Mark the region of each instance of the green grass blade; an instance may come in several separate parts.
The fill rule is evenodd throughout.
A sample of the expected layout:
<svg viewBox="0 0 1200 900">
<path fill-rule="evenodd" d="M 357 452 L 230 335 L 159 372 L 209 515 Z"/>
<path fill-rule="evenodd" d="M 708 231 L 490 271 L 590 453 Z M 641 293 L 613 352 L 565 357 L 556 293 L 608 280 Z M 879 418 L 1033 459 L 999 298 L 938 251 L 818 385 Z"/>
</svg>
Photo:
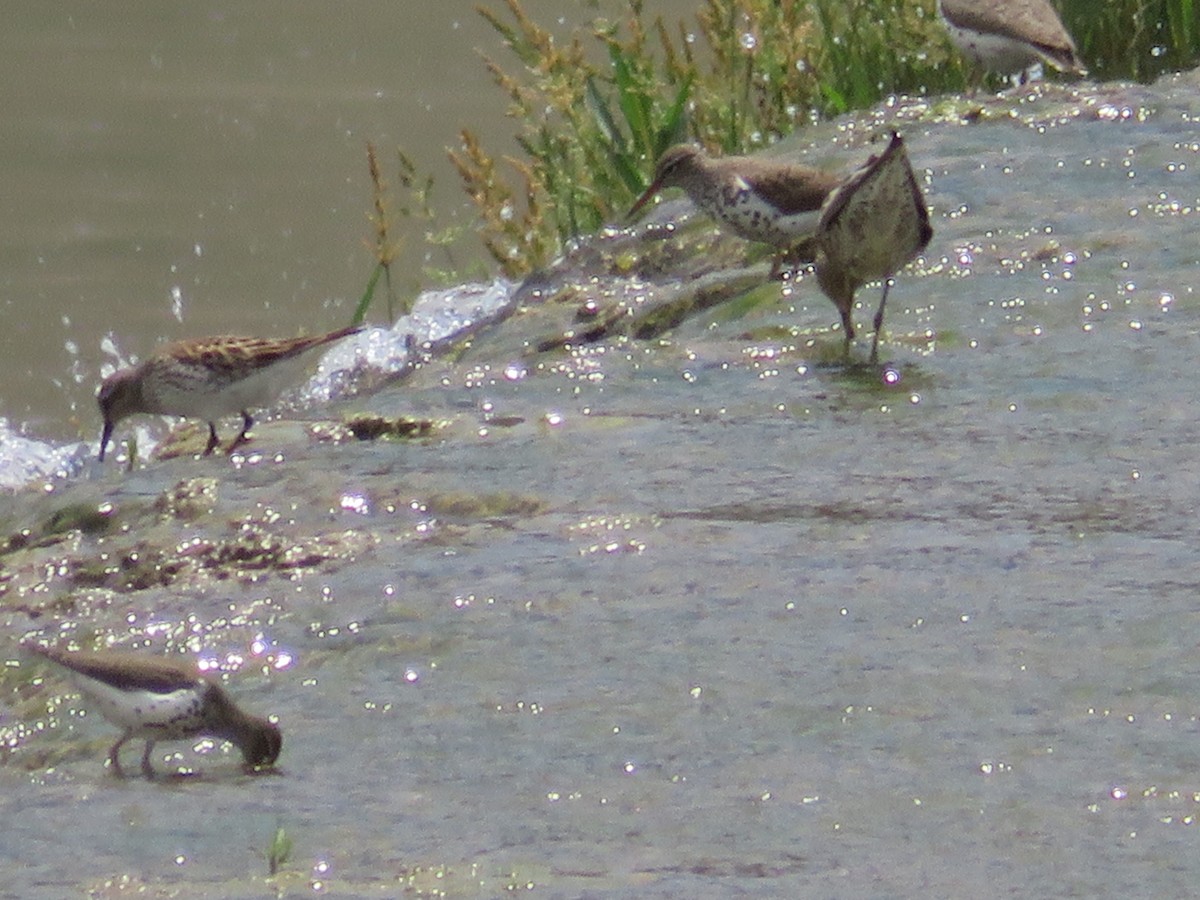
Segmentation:
<svg viewBox="0 0 1200 900">
<path fill-rule="evenodd" d="M 631 136 L 635 147 L 648 151 L 651 146 L 648 103 L 645 96 L 635 84 L 632 72 L 622 53 L 616 47 L 610 47 L 610 56 L 613 67 L 614 80 L 617 90 L 617 101 L 630 130 Z"/>
<path fill-rule="evenodd" d="M 633 196 L 639 194 L 648 186 L 648 182 L 640 169 L 627 153 L 612 156 L 611 161 L 614 169 L 620 180 Z"/>
<path fill-rule="evenodd" d="M 657 159 L 668 147 L 682 140 L 685 132 L 685 111 L 691 91 L 693 77 L 690 73 L 684 80 L 657 133 L 653 148 L 653 158 Z"/>
<path fill-rule="evenodd" d="M 586 103 L 601 131 L 613 147 L 621 151 L 626 150 L 626 141 L 624 136 L 617 127 L 607 103 L 600 94 L 594 79 L 590 74 L 586 81 Z"/>
<path fill-rule="evenodd" d="M 379 280 L 385 268 L 382 263 L 378 263 L 369 279 L 363 294 L 356 308 L 350 325 L 359 325 L 363 323 Z"/>
</svg>

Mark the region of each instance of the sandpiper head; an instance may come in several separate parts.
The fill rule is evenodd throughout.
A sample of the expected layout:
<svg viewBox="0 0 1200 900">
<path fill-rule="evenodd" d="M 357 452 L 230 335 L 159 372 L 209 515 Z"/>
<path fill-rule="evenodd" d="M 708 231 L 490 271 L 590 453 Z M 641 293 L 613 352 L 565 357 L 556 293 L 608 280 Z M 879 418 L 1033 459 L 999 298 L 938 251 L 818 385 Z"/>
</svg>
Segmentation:
<svg viewBox="0 0 1200 900">
<path fill-rule="evenodd" d="M 114 373 L 104 380 L 98 393 L 97 398 L 103 421 L 103 429 L 100 443 L 99 460 L 104 461 L 107 446 L 111 438 L 114 427 L 120 420 L 141 410 L 142 402 L 142 382 L 137 368 L 127 368 Z"/>
<path fill-rule="evenodd" d="M 266 719 L 254 718 L 242 733 L 238 742 L 246 765 L 255 767 L 273 765 L 280 754 L 282 746 L 282 735 L 279 727 Z"/>
<path fill-rule="evenodd" d="M 207 722 L 204 733 L 230 741 L 240 748 L 246 765 L 251 767 L 270 766 L 277 760 L 282 747 L 282 735 L 279 727 L 268 719 L 246 713 L 232 701 L 217 682 L 211 678 L 206 678 L 207 686 L 204 695 L 204 705 Z"/>
<path fill-rule="evenodd" d="M 661 190 L 668 187 L 687 187 L 693 174 L 698 169 L 698 164 L 703 158 L 703 151 L 693 145 L 681 144 L 673 146 L 664 152 L 658 161 L 652 182 L 631 208 L 627 217 L 632 217 L 655 195 Z"/>
</svg>

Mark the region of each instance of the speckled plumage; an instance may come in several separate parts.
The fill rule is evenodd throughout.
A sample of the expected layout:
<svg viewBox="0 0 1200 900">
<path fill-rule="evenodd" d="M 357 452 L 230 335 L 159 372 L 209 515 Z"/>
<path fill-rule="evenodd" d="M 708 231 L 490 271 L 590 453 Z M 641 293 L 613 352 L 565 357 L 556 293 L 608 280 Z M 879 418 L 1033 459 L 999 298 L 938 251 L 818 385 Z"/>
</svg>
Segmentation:
<svg viewBox="0 0 1200 900">
<path fill-rule="evenodd" d="M 204 455 L 210 454 L 218 444 L 215 421 L 223 416 L 241 414 L 244 426 L 230 449 L 242 444 L 253 421 L 248 410 L 269 405 L 298 378 L 308 352 L 362 330 L 361 326 L 352 326 L 321 335 L 286 339 L 270 339 L 226 336 L 184 340 L 165 345 L 140 364 L 109 375 L 99 390 L 98 401 L 104 422 L 98 459 L 103 460 L 115 425 L 126 416 L 144 413 L 200 418 L 208 422 L 210 434 Z"/>
<path fill-rule="evenodd" d="M 840 179 L 834 174 L 807 166 L 756 157 L 739 156 L 711 158 L 695 145 L 677 145 L 667 150 L 658 161 L 652 182 L 630 210 L 631 217 L 655 194 L 667 187 L 681 187 L 700 209 L 744 239 L 766 243 L 786 251 L 812 235 L 815 229 L 821 205 Z M 778 269 L 778 258 L 773 273 Z"/>
<path fill-rule="evenodd" d="M 149 759 L 155 742 L 205 736 L 231 741 L 241 749 L 247 766 L 273 765 L 281 750 L 282 739 L 279 727 L 265 719 L 249 715 L 238 708 L 215 679 L 198 671 L 194 666 L 174 661 L 117 653 L 66 652 L 55 648 L 33 645 L 29 649 L 69 670 L 81 692 L 105 718 L 124 731 L 109 751 L 109 760 L 116 774 L 123 774 L 119 761 L 119 750 L 129 740 L 137 737 L 146 741 L 141 767 L 147 778 L 155 775 Z"/>
<path fill-rule="evenodd" d="M 939 13 L 953 41 L 973 64 L 1002 75 L 1010 75 L 1027 70 L 1040 59 L 1062 71 L 1082 75 L 1087 72 L 1079 59 L 1075 45 L 1054 9 L 1046 0 L 938 0 Z"/>
<path fill-rule="evenodd" d="M 855 333 L 851 315 L 856 289 L 864 283 L 878 279 L 884 279 L 883 295 L 874 320 L 875 329 L 870 359 L 876 362 L 879 335 L 882 325 L 890 277 L 928 245 L 933 234 L 923 194 L 913 172 L 901 136 L 893 131 L 890 143 L 882 154 L 873 156 L 830 195 L 821 213 L 817 234 L 818 250 L 816 265 L 818 284 L 839 310 L 845 334 L 845 347 L 847 355 Z"/>
</svg>

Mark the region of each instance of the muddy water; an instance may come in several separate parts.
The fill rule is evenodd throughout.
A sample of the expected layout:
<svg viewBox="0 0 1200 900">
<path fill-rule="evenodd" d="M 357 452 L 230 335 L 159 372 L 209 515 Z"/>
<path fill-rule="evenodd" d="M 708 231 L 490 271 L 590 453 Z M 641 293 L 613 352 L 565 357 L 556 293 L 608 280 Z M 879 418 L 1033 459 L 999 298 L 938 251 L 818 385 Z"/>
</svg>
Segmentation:
<svg viewBox="0 0 1200 900">
<path fill-rule="evenodd" d="M 197 773 L 156 783 L 111 778 L 101 760 L 113 735 L 56 675 L 7 650 L 0 796 L 7 889 L 15 895 L 52 897 L 140 885 L 192 895 L 394 896 L 404 890 L 487 897 L 515 887 L 542 896 L 1078 896 L 1186 893 L 1197 875 L 1196 675 L 1199 406 L 1191 377 L 1199 328 L 1194 230 L 1200 84 L 1192 75 L 1144 90 L 1116 87 L 1011 99 L 968 126 L 960 103 L 918 104 L 806 136 L 792 152 L 847 167 L 862 159 L 881 120 L 899 121 L 926 186 L 936 234 L 924 258 L 898 278 L 889 302 L 883 372 L 821 363 L 840 342 L 833 308 L 810 282 L 765 285 L 650 342 L 615 338 L 569 351 L 523 352 L 520 334 L 544 335 L 536 309 L 483 333 L 454 357 L 432 360 L 403 382 L 263 426 L 245 455 L 157 462 L 129 474 L 90 465 L 46 496 L 20 495 L 4 523 L 4 633 L 86 641 L 98 634 L 223 660 L 238 700 L 279 717 L 286 743 L 277 776 L 244 777 L 228 747 L 167 745 L 159 766 Z M 352 412 L 422 417 L 436 429 L 428 438 L 358 442 L 320 421 Z M 546 286 L 576 299 L 653 296 L 671 279 L 618 277 L 602 266 Z M 278 826 L 295 840 L 282 875 L 268 882 L 263 854 Z"/>
<path fill-rule="evenodd" d="M 507 65 L 513 60 L 471 2 L 399 3 L 366 0 L 350 11 L 318 0 L 254 4 L 208 0 L 173 9 L 135 1 L 113 9 L 83 2 L 12 4 L 0 40 L 5 126 L 0 135 L 0 260 L 0 485 L 22 478 L 18 465 L 46 451 L 15 439 L 94 439 L 94 392 L 100 375 L 121 360 L 144 355 L 164 339 L 219 333 L 288 334 L 346 323 L 372 272 L 366 142 L 377 145 L 384 177 L 398 187 L 397 148 L 435 179 L 431 202 L 441 215 L 437 229 L 456 229 L 463 237 L 448 249 L 426 244 L 420 224 L 394 233 L 405 244 L 395 286 L 406 297 L 436 282 L 437 271 L 450 269 L 488 278 L 489 263 L 473 233 L 474 218 L 445 152 L 469 126 L 496 155 L 516 152 L 504 97 L 489 81 L 480 50 Z M 533 18 L 562 37 L 599 13 L 584 0 L 534 0 L 523 4 Z M 646 5 L 676 18 L 694 13 L 690 1 L 664 0 Z M 393 208 L 413 205 L 398 191 Z"/>
</svg>

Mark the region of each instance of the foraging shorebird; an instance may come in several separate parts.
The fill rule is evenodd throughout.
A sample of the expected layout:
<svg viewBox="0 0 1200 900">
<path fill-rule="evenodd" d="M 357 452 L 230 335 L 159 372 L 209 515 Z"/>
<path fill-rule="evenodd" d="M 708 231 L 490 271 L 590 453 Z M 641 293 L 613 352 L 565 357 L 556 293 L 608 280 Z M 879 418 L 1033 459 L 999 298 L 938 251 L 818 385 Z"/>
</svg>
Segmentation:
<svg viewBox="0 0 1200 900">
<path fill-rule="evenodd" d="M 933 234 L 923 194 L 913 172 L 901 136 L 894 131 L 890 143 L 881 155 L 874 156 L 831 193 L 820 213 L 817 236 L 818 252 L 815 267 L 819 285 L 839 310 L 845 335 L 845 351 L 847 358 L 855 332 L 852 320 L 854 295 L 858 287 L 869 281 L 883 279 L 883 293 L 875 318 L 870 362 L 877 362 L 877 349 L 891 277 L 928 245 Z"/>
<path fill-rule="evenodd" d="M 49 647 L 29 645 L 29 649 L 69 670 L 83 695 L 112 723 L 124 730 L 107 757 L 115 773 L 124 776 L 119 760 L 119 750 L 129 739 L 140 738 L 146 742 L 140 768 L 148 779 L 155 775 L 150 759 L 156 741 L 210 736 L 230 741 L 241 749 L 247 767 L 272 766 L 281 751 L 282 739 L 279 727 L 266 719 L 247 714 L 237 707 L 214 677 L 200 673 L 194 666 L 163 659 L 153 659 L 126 653 L 67 652 Z"/>
<path fill-rule="evenodd" d="M 1079 59 L 1075 45 L 1054 9 L 1047 0 L 938 0 L 938 10 L 952 40 L 976 67 L 1003 75 L 1021 74 L 1022 83 L 1027 70 L 1040 60 L 1064 72 L 1085 76 L 1086 70 Z"/>
<path fill-rule="evenodd" d="M 666 150 L 658 162 L 652 182 L 634 204 L 628 215 L 633 216 L 660 190 L 670 187 L 682 188 L 700 209 L 745 239 L 769 244 L 779 249 L 770 275 L 775 278 L 788 252 L 814 234 L 822 203 L 839 181 L 836 175 L 815 168 L 756 157 L 737 156 L 714 158 L 692 145 L 678 145 Z"/>
<path fill-rule="evenodd" d="M 104 423 L 98 457 L 102 462 L 115 425 L 127 416 L 144 413 L 200 418 L 208 422 L 210 435 L 203 455 L 210 455 L 218 444 L 215 421 L 227 415 L 241 414 L 244 427 L 230 446 L 231 451 L 245 441 L 253 420 L 248 410 L 267 406 L 298 379 L 309 352 L 362 330 L 362 326 L 352 326 L 321 335 L 278 340 L 242 337 L 214 337 L 178 341 L 160 348 L 141 364 L 113 373 L 103 383 L 97 396 Z"/>
</svg>

